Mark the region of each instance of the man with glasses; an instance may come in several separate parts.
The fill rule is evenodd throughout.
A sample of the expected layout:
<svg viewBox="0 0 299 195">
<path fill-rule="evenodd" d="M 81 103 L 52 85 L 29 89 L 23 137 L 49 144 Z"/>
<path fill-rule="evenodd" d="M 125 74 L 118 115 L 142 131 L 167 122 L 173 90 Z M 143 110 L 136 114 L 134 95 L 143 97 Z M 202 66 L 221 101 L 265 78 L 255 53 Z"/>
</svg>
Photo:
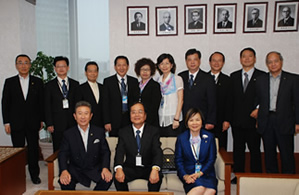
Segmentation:
<svg viewBox="0 0 299 195">
<path fill-rule="evenodd" d="M 175 28 L 171 25 L 170 24 L 171 16 L 170 12 L 167 11 L 163 13 L 163 17 L 164 23 L 160 25 L 160 31 L 173 31 L 174 29 Z"/>
<path fill-rule="evenodd" d="M 260 14 L 260 10 L 257 8 L 253 8 L 251 12 L 251 15 L 252 19 L 247 22 L 247 26 L 248 28 L 252 28 L 256 27 L 259 28 L 263 26 L 263 21 L 259 18 Z"/>
<path fill-rule="evenodd" d="M 18 70 L 18 75 L 9 78 L 5 80 L 2 98 L 2 114 L 6 133 L 11 136 L 12 143 L 14 147 L 24 147 L 26 141 L 28 150 L 27 154 L 28 162 L 28 167 L 32 182 L 39 185 L 41 181 L 39 177 L 40 169 L 38 164 L 39 156 L 39 148 L 38 141 L 39 137 L 38 132 L 43 126 L 43 84 L 42 80 L 29 74 L 29 71 L 31 67 L 31 59 L 26 54 L 21 54 L 16 57 L 15 62 L 16 69 Z"/>
<path fill-rule="evenodd" d="M 286 6 L 284 8 L 283 6 L 282 12 L 282 14 L 281 12 L 283 18 L 279 21 L 278 26 L 278 27 L 289 26 L 294 26 L 294 18 L 292 18 L 290 14 L 291 14 L 291 10 L 290 7 Z"/>
</svg>

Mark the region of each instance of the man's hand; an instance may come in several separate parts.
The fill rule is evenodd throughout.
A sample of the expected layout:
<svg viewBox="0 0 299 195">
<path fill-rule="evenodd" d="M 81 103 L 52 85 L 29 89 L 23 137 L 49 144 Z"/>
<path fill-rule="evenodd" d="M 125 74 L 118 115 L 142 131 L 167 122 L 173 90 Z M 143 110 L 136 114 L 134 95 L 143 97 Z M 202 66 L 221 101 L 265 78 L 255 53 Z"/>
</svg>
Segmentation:
<svg viewBox="0 0 299 195">
<path fill-rule="evenodd" d="M 295 133 L 298 134 L 299 132 L 299 124 L 296 124 L 295 127 Z"/>
<path fill-rule="evenodd" d="M 228 121 L 224 121 L 223 124 L 222 128 L 222 132 L 227 131 L 230 126 L 230 123 Z"/>
<path fill-rule="evenodd" d="M 38 130 L 42 130 L 44 126 L 44 124 L 41 120 L 40 129 Z"/>
<path fill-rule="evenodd" d="M 62 171 L 62 172 L 60 176 L 60 180 L 61 184 L 66 185 L 68 185 L 69 184 L 71 180 L 71 176 L 67 170 L 66 170 Z"/>
<path fill-rule="evenodd" d="M 257 119 L 258 115 L 258 109 L 256 109 L 252 111 L 250 115 L 251 117 Z"/>
<path fill-rule="evenodd" d="M 151 173 L 150 174 L 149 180 L 151 184 L 155 184 L 156 183 L 159 181 L 159 171 L 155 169 L 152 169 Z"/>
<path fill-rule="evenodd" d="M 108 124 L 104 124 L 106 125 L 104 126 L 106 131 L 110 132 L 112 129 L 111 124 L 109 122 Z"/>
<path fill-rule="evenodd" d="M 205 127 L 206 130 L 210 130 L 214 128 L 214 125 L 212 124 L 206 124 Z"/>
<path fill-rule="evenodd" d="M 115 177 L 118 182 L 123 183 L 125 178 L 125 175 L 122 168 L 117 168 L 116 172 Z"/>
<path fill-rule="evenodd" d="M 50 133 L 53 133 L 54 131 L 54 126 L 48 126 L 47 129 Z"/>
<path fill-rule="evenodd" d="M 10 124 L 5 124 L 5 131 L 8 135 L 11 134 L 11 129 Z"/>
<path fill-rule="evenodd" d="M 112 175 L 110 171 L 106 168 L 103 168 L 101 174 L 102 179 L 106 181 L 107 183 L 111 181 L 112 179 Z"/>
</svg>

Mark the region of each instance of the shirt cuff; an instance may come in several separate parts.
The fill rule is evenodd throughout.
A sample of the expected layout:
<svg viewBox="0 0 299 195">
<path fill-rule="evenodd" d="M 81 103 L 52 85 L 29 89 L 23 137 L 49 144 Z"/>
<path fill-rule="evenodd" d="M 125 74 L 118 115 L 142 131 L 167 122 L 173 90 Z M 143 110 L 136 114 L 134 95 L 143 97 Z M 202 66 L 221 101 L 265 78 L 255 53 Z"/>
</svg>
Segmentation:
<svg viewBox="0 0 299 195">
<path fill-rule="evenodd" d="M 118 168 L 122 168 L 122 166 L 120 165 L 118 165 L 114 167 L 114 168 L 115 173 Z"/>
<path fill-rule="evenodd" d="M 159 172 L 161 169 L 159 166 L 155 165 L 153 165 L 152 168 L 157 168 Z"/>
</svg>

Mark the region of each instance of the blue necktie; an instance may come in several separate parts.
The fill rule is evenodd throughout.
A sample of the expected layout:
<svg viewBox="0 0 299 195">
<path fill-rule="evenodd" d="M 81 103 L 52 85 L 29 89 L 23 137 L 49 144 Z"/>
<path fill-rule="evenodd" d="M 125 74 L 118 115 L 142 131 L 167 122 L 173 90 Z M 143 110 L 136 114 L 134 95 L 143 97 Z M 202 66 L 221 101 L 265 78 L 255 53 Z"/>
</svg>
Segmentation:
<svg viewBox="0 0 299 195">
<path fill-rule="evenodd" d="M 62 90 L 64 98 L 68 97 L 67 96 L 67 92 L 68 93 L 67 87 L 65 83 L 65 80 L 62 80 L 62 84 L 63 82 L 62 86 Z"/>
<path fill-rule="evenodd" d="M 136 139 L 138 151 L 138 155 L 140 152 L 141 143 L 140 132 L 142 131 L 138 130 L 136 132 Z"/>
<path fill-rule="evenodd" d="M 193 78 L 195 76 L 191 74 L 190 77 L 189 84 L 189 88 L 190 90 L 192 86 L 194 82 Z"/>
<path fill-rule="evenodd" d="M 128 111 L 128 108 L 127 103 L 124 103 L 124 97 L 127 98 L 126 89 L 126 85 L 124 81 L 124 78 L 122 78 L 121 81 L 121 88 L 122 102 L 122 111 L 124 112 Z"/>
</svg>

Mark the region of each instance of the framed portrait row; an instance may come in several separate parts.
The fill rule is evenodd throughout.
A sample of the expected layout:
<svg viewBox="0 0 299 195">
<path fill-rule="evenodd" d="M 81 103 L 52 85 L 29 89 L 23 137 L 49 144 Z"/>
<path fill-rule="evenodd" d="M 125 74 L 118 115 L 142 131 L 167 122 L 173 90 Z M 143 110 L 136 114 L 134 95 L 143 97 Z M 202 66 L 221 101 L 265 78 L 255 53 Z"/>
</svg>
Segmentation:
<svg viewBox="0 0 299 195">
<path fill-rule="evenodd" d="M 251 2 L 249 3 L 244 3 L 243 18 L 243 33 L 265 33 L 267 28 L 268 2 Z M 299 0 L 294 1 L 275 1 L 274 24 L 273 31 L 277 32 L 298 31 L 298 12 Z M 188 35 L 197 34 L 206 34 L 208 25 L 207 14 L 207 4 L 193 4 L 184 6 L 184 34 Z M 237 17 L 237 3 L 232 3 L 228 4 L 214 4 L 213 33 L 215 34 L 230 33 L 236 33 Z M 155 19 L 156 36 L 174 36 L 178 34 L 178 6 L 165 6 L 163 7 L 155 7 Z M 127 32 L 128 36 L 142 36 L 149 35 L 149 6 L 127 6 Z"/>
</svg>

